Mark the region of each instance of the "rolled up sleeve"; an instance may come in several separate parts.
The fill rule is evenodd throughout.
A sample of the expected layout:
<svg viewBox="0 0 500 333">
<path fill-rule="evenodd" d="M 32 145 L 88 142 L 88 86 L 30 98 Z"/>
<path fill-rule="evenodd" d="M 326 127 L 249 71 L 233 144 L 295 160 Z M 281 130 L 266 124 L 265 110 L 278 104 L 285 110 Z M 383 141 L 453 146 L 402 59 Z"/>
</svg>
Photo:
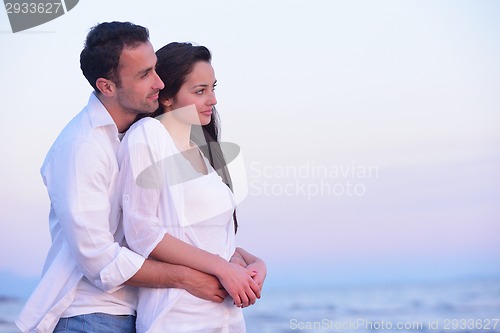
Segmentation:
<svg viewBox="0 0 500 333">
<path fill-rule="evenodd" d="M 62 145 L 54 155 L 51 162 L 43 171 L 43 177 L 47 187 L 51 201 L 51 217 L 56 220 L 52 225 L 59 226 L 80 271 L 97 287 L 104 291 L 111 292 L 133 276 L 140 268 L 144 261 L 143 257 L 123 247 L 123 236 L 114 235 L 119 225 L 119 214 L 111 207 L 116 195 L 115 184 L 118 173 L 118 164 L 112 147 L 107 147 L 99 142 L 91 141 L 82 141 L 75 144 Z"/>
<path fill-rule="evenodd" d="M 125 141 L 120 148 L 119 158 L 120 170 L 119 183 L 122 189 L 123 227 L 127 243 L 132 250 L 147 258 L 157 245 L 163 238 L 167 230 L 158 217 L 159 204 L 164 182 L 164 176 L 158 163 L 157 150 L 147 145 L 141 128 L 137 128 L 128 133 Z M 148 132 L 154 137 L 154 132 L 149 128 Z"/>
<path fill-rule="evenodd" d="M 94 282 L 98 287 L 100 283 L 100 289 L 111 292 L 135 275 L 145 261 L 144 257 L 124 247 L 121 247 L 117 256 L 101 271 L 100 278 Z"/>
</svg>

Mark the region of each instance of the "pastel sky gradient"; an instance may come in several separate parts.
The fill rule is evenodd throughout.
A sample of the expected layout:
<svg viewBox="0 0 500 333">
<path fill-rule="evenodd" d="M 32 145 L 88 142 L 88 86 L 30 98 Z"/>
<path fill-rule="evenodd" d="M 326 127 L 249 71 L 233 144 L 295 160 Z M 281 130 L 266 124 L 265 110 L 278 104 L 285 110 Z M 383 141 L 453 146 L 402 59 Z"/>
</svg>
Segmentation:
<svg viewBox="0 0 500 333">
<path fill-rule="evenodd" d="M 500 276 L 500 59 L 500 2 L 491 0 L 319 1 L 152 1 L 133 2 L 82 0 L 74 9 L 58 19 L 24 32 L 12 34 L 5 11 L 0 9 L 0 93 L 2 102 L 0 188 L 0 270 L 27 276 L 39 275 L 50 243 L 48 228 L 49 202 L 39 172 L 45 154 L 61 129 L 85 104 L 91 91 L 79 68 L 79 55 L 89 28 L 101 21 L 128 20 L 148 27 L 155 50 L 172 41 L 191 41 L 211 48 L 218 84 L 217 93 L 223 140 L 240 144 L 247 173 L 248 194 L 239 207 L 240 243 L 268 261 L 271 280 L 285 277 L 298 283 L 314 283 Z M 347 195 L 348 183 L 357 186 L 358 194 Z M 328 176 L 316 177 L 317 170 L 329 170 Z M 378 172 L 362 176 L 370 166 Z M 334 171 L 343 170 L 345 174 L 335 176 Z"/>
</svg>

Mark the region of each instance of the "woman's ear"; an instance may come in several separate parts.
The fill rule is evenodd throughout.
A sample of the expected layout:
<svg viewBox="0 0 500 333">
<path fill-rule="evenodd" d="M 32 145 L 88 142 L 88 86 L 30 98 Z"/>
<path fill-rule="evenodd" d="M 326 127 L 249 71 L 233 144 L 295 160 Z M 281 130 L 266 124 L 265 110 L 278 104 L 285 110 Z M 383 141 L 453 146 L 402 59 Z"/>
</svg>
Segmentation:
<svg viewBox="0 0 500 333">
<path fill-rule="evenodd" d="M 167 111 L 167 112 L 171 110 L 173 105 L 174 105 L 174 100 L 173 98 L 169 98 L 161 101 L 160 102 L 164 107 L 165 111 Z"/>
<path fill-rule="evenodd" d="M 116 85 L 110 80 L 103 78 L 99 78 L 96 82 L 96 86 L 100 92 L 104 95 L 108 97 L 114 95 L 116 89 Z"/>
</svg>

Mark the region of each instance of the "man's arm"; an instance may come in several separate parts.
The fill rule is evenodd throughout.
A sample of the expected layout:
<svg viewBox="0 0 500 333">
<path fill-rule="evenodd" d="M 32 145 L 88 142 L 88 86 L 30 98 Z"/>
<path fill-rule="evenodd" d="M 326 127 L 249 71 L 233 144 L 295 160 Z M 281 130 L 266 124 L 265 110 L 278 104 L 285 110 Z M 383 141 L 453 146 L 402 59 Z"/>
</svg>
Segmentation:
<svg viewBox="0 0 500 333">
<path fill-rule="evenodd" d="M 170 264 L 153 260 L 147 259 L 139 271 L 126 282 L 127 285 L 142 287 L 161 288 L 177 288 L 184 289 L 194 296 L 210 301 L 221 303 L 228 294 L 223 288 L 219 281 L 215 276 L 203 273 L 184 266 Z"/>
<path fill-rule="evenodd" d="M 111 229 L 118 219 L 116 211 L 110 199 L 110 183 L 113 177 L 112 168 L 114 158 L 114 151 L 101 146 L 95 138 L 91 137 L 71 139 L 50 151 L 47 159 L 42 168 L 41 173 L 51 201 L 50 224 L 52 229 L 51 233 L 63 238 L 77 266 L 90 282 L 103 291 L 110 292 L 114 291 L 138 271 L 144 262 L 144 257 L 120 245 L 115 239 Z"/>
</svg>

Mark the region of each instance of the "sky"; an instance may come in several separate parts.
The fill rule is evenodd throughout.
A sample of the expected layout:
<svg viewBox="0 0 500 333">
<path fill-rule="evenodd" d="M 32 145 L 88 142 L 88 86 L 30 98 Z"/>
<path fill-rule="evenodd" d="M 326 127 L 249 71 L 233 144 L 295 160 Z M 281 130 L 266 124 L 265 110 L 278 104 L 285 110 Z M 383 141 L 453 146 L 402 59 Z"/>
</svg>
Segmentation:
<svg viewBox="0 0 500 333">
<path fill-rule="evenodd" d="M 48 229 L 49 201 L 39 171 L 45 155 L 61 129 L 85 105 L 92 90 L 79 70 L 79 55 L 89 28 L 97 23 L 116 20 L 133 22 L 148 27 L 155 50 L 172 41 L 188 41 L 207 46 L 212 52 L 217 81 L 218 108 L 222 122 L 222 140 L 241 146 L 240 162 L 247 172 L 234 174 L 242 200 L 238 208 L 240 228 L 238 235 L 240 244 L 267 261 L 270 281 L 293 285 L 481 277 L 500 277 L 500 20 L 500 2 L 492 0 L 374 1 L 279 0 L 273 1 L 151 1 L 133 2 L 84 0 L 66 14 L 50 22 L 19 33 L 12 34 L 6 13 L 0 9 L 0 94 L 3 120 L 0 124 L 0 180 L 0 271 L 27 277 L 38 277 L 51 241 Z"/>
</svg>

